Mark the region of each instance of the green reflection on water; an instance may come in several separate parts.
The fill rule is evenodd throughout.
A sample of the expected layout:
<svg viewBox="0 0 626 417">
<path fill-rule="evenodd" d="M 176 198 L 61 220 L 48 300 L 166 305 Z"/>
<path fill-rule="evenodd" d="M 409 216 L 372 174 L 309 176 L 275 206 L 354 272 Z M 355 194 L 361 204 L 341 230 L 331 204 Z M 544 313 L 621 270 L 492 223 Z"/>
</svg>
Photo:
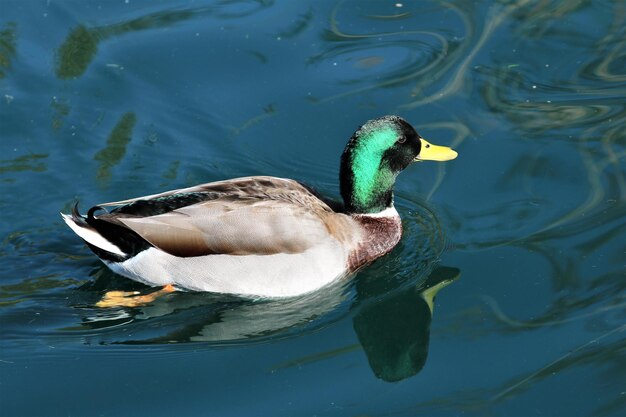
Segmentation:
<svg viewBox="0 0 626 417">
<path fill-rule="evenodd" d="M 98 50 L 98 44 L 109 37 L 121 35 L 130 32 L 169 26 L 177 22 L 188 19 L 195 14 L 191 11 L 173 11 L 171 12 L 161 12 L 144 16 L 120 23 L 91 28 L 81 25 L 72 30 L 57 51 L 56 70 L 57 78 L 66 79 L 81 76 L 95 57 Z"/>
<path fill-rule="evenodd" d="M 104 40 L 131 32 L 168 27 L 187 20 L 204 16 L 215 16 L 223 19 L 244 17 L 272 5 L 272 2 L 255 2 L 256 7 L 249 10 L 241 9 L 237 11 L 222 10 L 229 6 L 228 2 L 222 2 L 216 5 L 180 10 L 172 10 L 153 13 L 118 23 L 90 28 L 80 25 L 72 30 L 56 52 L 57 58 L 55 71 L 58 78 L 63 79 L 78 77 L 83 74 L 96 55 L 99 43 Z M 306 27 L 306 22 L 290 30 L 296 34 Z"/>
<path fill-rule="evenodd" d="M 16 304 L 27 300 L 31 297 L 42 292 L 77 285 L 81 281 L 71 278 L 58 279 L 58 275 L 48 275 L 34 278 L 27 278 L 18 283 L 14 284 L 0 285 L 0 307 Z"/>
<path fill-rule="evenodd" d="M 59 48 L 57 52 L 57 59 L 56 76 L 63 79 L 75 77 L 82 75 L 97 53 L 98 45 L 100 38 L 97 30 L 91 30 L 81 25 L 70 32 L 63 44 Z"/>
<path fill-rule="evenodd" d="M 176 160 L 177 161 L 172 161 L 166 171 L 162 174 L 162 178 L 166 180 L 173 180 L 177 178 L 178 176 L 178 170 L 180 166 L 180 161 Z"/>
<path fill-rule="evenodd" d="M 410 288 L 405 291 L 385 297 L 361 308 L 353 319 L 353 326 L 374 373 L 380 379 L 390 382 L 399 381 L 415 375 L 424 367 L 428 354 L 434 298 L 439 291 L 459 277 L 460 272 L 457 268 L 439 267 L 432 272 L 421 288 Z M 365 281 L 358 281 L 357 290 L 359 292 L 359 285 Z"/>
<path fill-rule="evenodd" d="M 19 172 L 24 171 L 43 172 L 47 170 L 47 166 L 43 160 L 49 157 L 49 153 L 42 153 L 40 154 L 33 154 L 25 155 L 9 160 L 0 160 L 0 175 L 9 172 Z"/>
<path fill-rule="evenodd" d="M 109 136 L 105 147 L 94 155 L 94 159 L 100 163 L 96 176 L 99 181 L 105 181 L 110 179 L 111 175 L 111 169 L 121 161 L 126 153 L 126 148 L 132 137 L 132 132 L 137 120 L 136 115 L 132 112 L 124 113 L 114 128 Z"/>
<path fill-rule="evenodd" d="M 16 53 L 17 25 L 15 22 L 7 22 L 0 31 L 0 79 L 5 78 L 7 72 L 11 67 L 11 60 L 15 57 Z"/>
<path fill-rule="evenodd" d="M 59 130 L 63 125 L 64 119 L 70 112 L 71 108 L 65 99 L 58 99 L 57 97 L 53 97 L 50 105 L 53 110 L 52 128 L 55 130 Z"/>
</svg>

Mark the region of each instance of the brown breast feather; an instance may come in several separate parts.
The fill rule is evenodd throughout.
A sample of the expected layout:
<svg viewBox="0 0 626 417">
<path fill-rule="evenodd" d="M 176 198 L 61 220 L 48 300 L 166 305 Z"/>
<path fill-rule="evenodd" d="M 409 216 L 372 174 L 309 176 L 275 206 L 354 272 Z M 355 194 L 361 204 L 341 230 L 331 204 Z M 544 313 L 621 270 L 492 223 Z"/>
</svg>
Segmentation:
<svg viewBox="0 0 626 417">
<path fill-rule="evenodd" d="M 363 238 L 359 244 L 352 250 L 348 258 L 348 270 L 355 271 L 370 262 L 390 252 L 397 244 L 400 240 L 402 235 L 402 226 L 400 216 L 390 217 L 382 217 L 358 216 L 354 216 L 354 218 L 363 230 L 362 234 Z"/>
</svg>

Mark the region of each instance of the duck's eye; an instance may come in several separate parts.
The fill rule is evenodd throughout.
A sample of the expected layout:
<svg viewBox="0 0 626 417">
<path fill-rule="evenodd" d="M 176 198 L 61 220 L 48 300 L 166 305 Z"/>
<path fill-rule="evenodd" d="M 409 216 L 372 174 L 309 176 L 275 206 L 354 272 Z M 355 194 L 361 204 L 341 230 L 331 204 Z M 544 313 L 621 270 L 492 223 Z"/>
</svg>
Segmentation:
<svg viewBox="0 0 626 417">
<path fill-rule="evenodd" d="M 406 137 L 402 136 L 396 141 L 399 143 L 405 143 L 406 139 Z"/>
</svg>

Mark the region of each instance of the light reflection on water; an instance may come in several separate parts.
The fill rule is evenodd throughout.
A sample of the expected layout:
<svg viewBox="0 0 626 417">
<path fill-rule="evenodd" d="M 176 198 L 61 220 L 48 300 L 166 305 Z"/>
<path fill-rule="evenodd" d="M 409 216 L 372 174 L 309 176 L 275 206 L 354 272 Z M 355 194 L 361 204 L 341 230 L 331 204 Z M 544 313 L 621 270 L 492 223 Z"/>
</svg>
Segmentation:
<svg viewBox="0 0 626 417">
<path fill-rule="evenodd" d="M 349 0 L 312 3 L 258 1 L 178 2 L 163 6 L 139 1 L 124 3 L 5 3 L 7 14 L 0 19 L 0 171 L 2 222 L 0 304 L 4 382 L 0 397 L 12 414 L 38 414 L 19 393 L 31 378 L 57 383 L 36 369 L 49 358 L 61 360 L 80 355 L 109 365 L 119 358 L 171 358 L 171 375 L 191 361 L 208 376 L 199 383 L 228 398 L 210 374 L 244 373 L 271 392 L 289 390 L 297 407 L 288 410 L 278 395 L 269 406 L 276 413 L 375 414 L 407 415 L 494 414 L 619 415 L 624 412 L 624 276 L 625 192 L 626 5 L 619 1 L 359 2 Z M 395 199 L 405 227 L 405 238 L 394 252 L 349 281 L 306 298 L 276 303 L 251 302 L 203 294 L 174 294 L 142 309 L 102 310 L 92 307 L 106 289 L 146 289 L 107 272 L 60 222 L 57 211 L 67 211 L 76 198 L 86 205 L 236 176 L 266 174 L 302 179 L 326 194 L 337 195 L 336 167 L 340 151 L 356 126 L 370 118 L 393 112 L 409 119 L 425 137 L 458 148 L 460 159 L 445 165 L 418 164 L 400 176 Z M 410 308 L 377 314 L 376 307 L 422 304 L 419 290 L 437 265 L 458 266 L 464 278 L 443 291 L 432 323 L 416 325 L 417 354 L 403 356 L 405 367 L 389 365 L 393 349 L 376 343 L 393 339 L 401 347 L 410 325 L 393 333 L 394 315 L 411 314 Z M 424 357 L 423 331 L 431 328 L 427 364 L 412 359 Z M 376 384 L 405 378 L 391 391 Z M 150 366 L 138 365 L 128 372 L 145 375 Z M 321 388 L 327 380 L 338 381 L 333 392 Z M 84 414 L 87 404 L 77 400 L 75 414 Z M 312 384 L 320 386 L 314 403 L 310 402 Z M 257 403 L 241 392 L 243 405 Z M 213 402 L 229 411 L 228 399 Z M 68 409 L 57 408 L 50 415 L 67 414 Z M 323 402 L 339 406 L 315 410 Z"/>
</svg>

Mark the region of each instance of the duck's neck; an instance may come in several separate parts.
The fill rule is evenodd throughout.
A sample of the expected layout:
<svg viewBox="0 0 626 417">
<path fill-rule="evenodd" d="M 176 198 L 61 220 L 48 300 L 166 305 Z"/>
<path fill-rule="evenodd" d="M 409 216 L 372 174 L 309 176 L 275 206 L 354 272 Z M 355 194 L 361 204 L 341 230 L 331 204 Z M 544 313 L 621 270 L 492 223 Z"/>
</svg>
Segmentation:
<svg viewBox="0 0 626 417">
<path fill-rule="evenodd" d="M 397 174 L 378 158 L 373 158 L 369 155 L 364 156 L 360 153 L 358 148 L 348 146 L 342 155 L 340 169 L 340 190 L 345 206 L 346 212 L 353 214 L 368 214 L 379 213 L 393 207 L 393 188 Z"/>
</svg>

